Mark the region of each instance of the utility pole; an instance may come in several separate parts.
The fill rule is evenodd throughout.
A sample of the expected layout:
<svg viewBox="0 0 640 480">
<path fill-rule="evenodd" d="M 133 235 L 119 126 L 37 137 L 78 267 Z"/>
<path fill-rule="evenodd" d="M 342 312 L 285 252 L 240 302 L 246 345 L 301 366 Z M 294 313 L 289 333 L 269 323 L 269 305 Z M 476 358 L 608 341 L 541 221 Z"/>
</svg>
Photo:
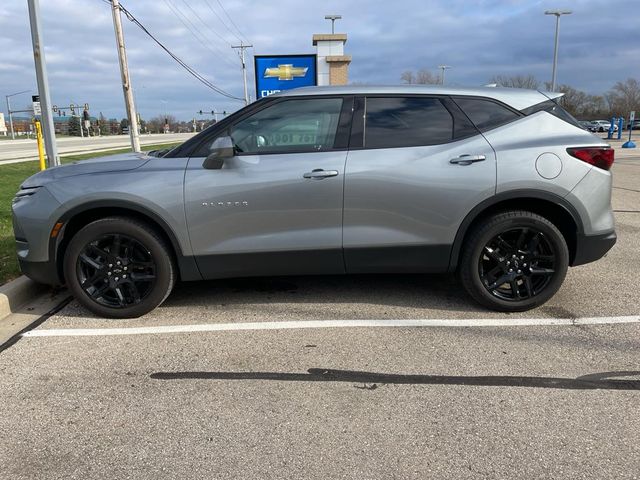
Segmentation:
<svg viewBox="0 0 640 480">
<path fill-rule="evenodd" d="M 138 120 L 133 95 L 132 87 L 130 79 L 122 28 L 119 0 L 111 0 L 112 6 L 112 13 L 121 73 L 123 90 L 129 124 L 129 131 L 133 152 L 141 152 L 139 137 Z"/>
<path fill-rule="evenodd" d="M 445 83 L 445 70 L 453 67 L 446 65 L 439 65 L 438 68 L 442 70 L 441 77 L 441 85 L 444 85 Z"/>
<path fill-rule="evenodd" d="M 331 34 L 335 34 L 335 32 L 334 25 L 336 20 L 341 19 L 342 19 L 342 16 L 340 15 L 325 15 L 324 19 L 331 20 L 332 30 Z"/>
<path fill-rule="evenodd" d="M 245 59 L 245 50 L 254 46 L 252 45 L 245 45 L 241 40 L 240 44 L 230 47 L 234 49 L 239 49 L 238 53 L 240 57 L 242 63 L 243 75 L 244 89 L 244 93 L 245 105 L 249 104 L 248 90 L 247 83 L 247 75 Z"/>
<path fill-rule="evenodd" d="M 41 35 L 40 9 L 38 0 L 28 0 L 28 6 L 30 21 L 35 67 L 37 80 L 38 92 L 40 99 L 42 113 L 41 118 L 44 128 L 44 138 L 49 167 L 60 165 L 57 149 L 49 89 L 48 78 Z"/>
<path fill-rule="evenodd" d="M 559 36 L 559 28 L 560 16 L 565 15 L 571 14 L 573 12 L 569 11 L 554 10 L 552 11 L 545 11 L 545 15 L 554 15 L 556 18 L 555 41 L 554 46 L 554 52 L 552 72 L 552 80 L 551 91 L 555 92 L 556 88 L 556 80 L 557 60 L 558 56 Z"/>
</svg>

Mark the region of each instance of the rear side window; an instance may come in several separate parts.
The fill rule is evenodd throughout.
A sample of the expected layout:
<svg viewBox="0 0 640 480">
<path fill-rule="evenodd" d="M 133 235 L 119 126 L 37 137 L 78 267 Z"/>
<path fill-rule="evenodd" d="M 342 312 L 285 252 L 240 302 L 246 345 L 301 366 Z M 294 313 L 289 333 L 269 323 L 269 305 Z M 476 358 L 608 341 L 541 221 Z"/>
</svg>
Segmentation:
<svg viewBox="0 0 640 480">
<path fill-rule="evenodd" d="M 520 115 L 512 110 L 496 102 L 487 99 L 475 98 L 465 98 L 459 97 L 453 99 L 470 119 L 478 129 L 482 132 L 492 129 L 518 119 Z"/>
<path fill-rule="evenodd" d="M 439 99 L 424 97 L 367 97 L 365 111 L 364 148 L 382 148 L 405 147 L 440 144 L 450 142 L 453 138 L 453 119 L 451 115 Z"/>
<path fill-rule="evenodd" d="M 539 111 L 545 111 L 570 124 L 579 128 L 583 128 L 577 120 L 554 100 L 549 100 L 523 110 L 522 109 L 522 113 L 526 115 L 530 115 Z"/>
</svg>

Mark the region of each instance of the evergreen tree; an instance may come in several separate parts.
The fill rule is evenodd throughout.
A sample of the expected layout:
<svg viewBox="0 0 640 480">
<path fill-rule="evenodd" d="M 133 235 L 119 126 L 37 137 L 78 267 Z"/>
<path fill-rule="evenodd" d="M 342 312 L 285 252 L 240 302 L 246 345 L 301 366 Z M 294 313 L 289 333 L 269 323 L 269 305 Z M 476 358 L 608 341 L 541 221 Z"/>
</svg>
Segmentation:
<svg viewBox="0 0 640 480">
<path fill-rule="evenodd" d="M 81 132 L 80 130 L 81 126 L 79 117 L 73 116 L 69 118 L 68 129 L 68 135 L 73 136 L 81 136 Z"/>
<path fill-rule="evenodd" d="M 120 122 L 120 126 L 119 133 L 122 134 L 123 134 L 125 129 L 128 129 L 129 125 L 129 121 L 127 118 L 123 118 Z"/>
</svg>

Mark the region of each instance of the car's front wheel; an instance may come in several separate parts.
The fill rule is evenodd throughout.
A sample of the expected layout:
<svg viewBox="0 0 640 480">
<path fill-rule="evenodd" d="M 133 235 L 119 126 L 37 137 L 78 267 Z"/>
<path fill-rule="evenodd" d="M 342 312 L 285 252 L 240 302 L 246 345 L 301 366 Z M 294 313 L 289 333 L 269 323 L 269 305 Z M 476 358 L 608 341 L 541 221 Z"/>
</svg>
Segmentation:
<svg viewBox="0 0 640 480">
<path fill-rule="evenodd" d="M 490 216 L 472 231 L 463 247 L 459 273 L 460 280 L 467 291 L 477 302 L 491 309 L 502 311 L 522 311 L 537 307 L 551 298 L 559 289 L 566 275 L 569 259 L 569 253 L 564 237 L 554 224 L 542 216 L 526 211 L 507 211 Z"/>
<path fill-rule="evenodd" d="M 100 316 L 114 318 L 128 318 L 137 317 L 149 312 L 162 303 L 172 290 L 176 277 L 175 269 L 171 254 L 164 240 L 149 226 L 136 220 L 123 217 L 111 217 L 97 220 L 88 224 L 75 234 L 66 249 L 64 261 L 64 273 L 67 286 L 78 301 L 88 309 Z"/>
</svg>

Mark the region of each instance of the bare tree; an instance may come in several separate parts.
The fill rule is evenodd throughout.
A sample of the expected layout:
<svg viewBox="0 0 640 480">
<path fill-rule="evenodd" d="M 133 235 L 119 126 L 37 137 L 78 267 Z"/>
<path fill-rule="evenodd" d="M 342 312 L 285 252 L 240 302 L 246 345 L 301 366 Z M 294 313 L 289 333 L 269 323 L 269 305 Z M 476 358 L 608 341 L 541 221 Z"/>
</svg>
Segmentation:
<svg viewBox="0 0 640 480">
<path fill-rule="evenodd" d="M 580 115 L 582 119 L 593 119 L 599 117 L 608 117 L 610 113 L 605 100 L 605 97 L 601 95 L 589 95 L 587 102 L 583 109 L 582 113 Z"/>
<path fill-rule="evenodd" d="M 409 84 L 439 84 L 440 82 L 439 78 L 431 72 L 425 69 L 421 69 L 416 72 L 410 71 L 406 71 L 401 74 L 401 79 L 404 83 Z"/>
<path fill-rule="evenodd" d="M 567 85 L 561 85 L 558 89 L 558 91 L 564 94 L 561 98 L 561 105 L 573 115 L 579 115 L 583 110 L 588 100 L 588 95 L 584 92 Z"/>
<path fill-rule="evenodd" d="M 502 87 L 518 88 L 533 89 L 537 90 L 540 86 L 540 82 L 531 74 L 526 75 L 518 75 L 512 76 L 500 75 L 496 75 L 491 78 L 490 83 L 494 83 Z"/>
<path fill-rule="evenodd" d="M 640 83 L 637 79 L 629 78 L 622 82 L 617 82 L 611 90 L 605 95 L 612 114 L 624 115 L 633 110 L 640 110 Z"/>
<path fill-rule="evenodd" d="M 165 120 L 168 124 L 171 131 L 177 123 L 176 117 L 172 115 L 168 114 L 166 115 L 159 115 L 148 120 L 146 124 L 149 132 L 156 133 L 162 133 L 164 130 Z"/>
<path fill-rule="evenodd" d="M 557 91 L 564 94 L 559 100 L 559 103 L 570 113 L 574 116 L 581 119 L 587 119 L 595 117 L 607 117 L 609 114 L 609 110 L 606 106 L 604 96 L 591 95 L 565 84 L 557 86 Z"/>
</svg>

